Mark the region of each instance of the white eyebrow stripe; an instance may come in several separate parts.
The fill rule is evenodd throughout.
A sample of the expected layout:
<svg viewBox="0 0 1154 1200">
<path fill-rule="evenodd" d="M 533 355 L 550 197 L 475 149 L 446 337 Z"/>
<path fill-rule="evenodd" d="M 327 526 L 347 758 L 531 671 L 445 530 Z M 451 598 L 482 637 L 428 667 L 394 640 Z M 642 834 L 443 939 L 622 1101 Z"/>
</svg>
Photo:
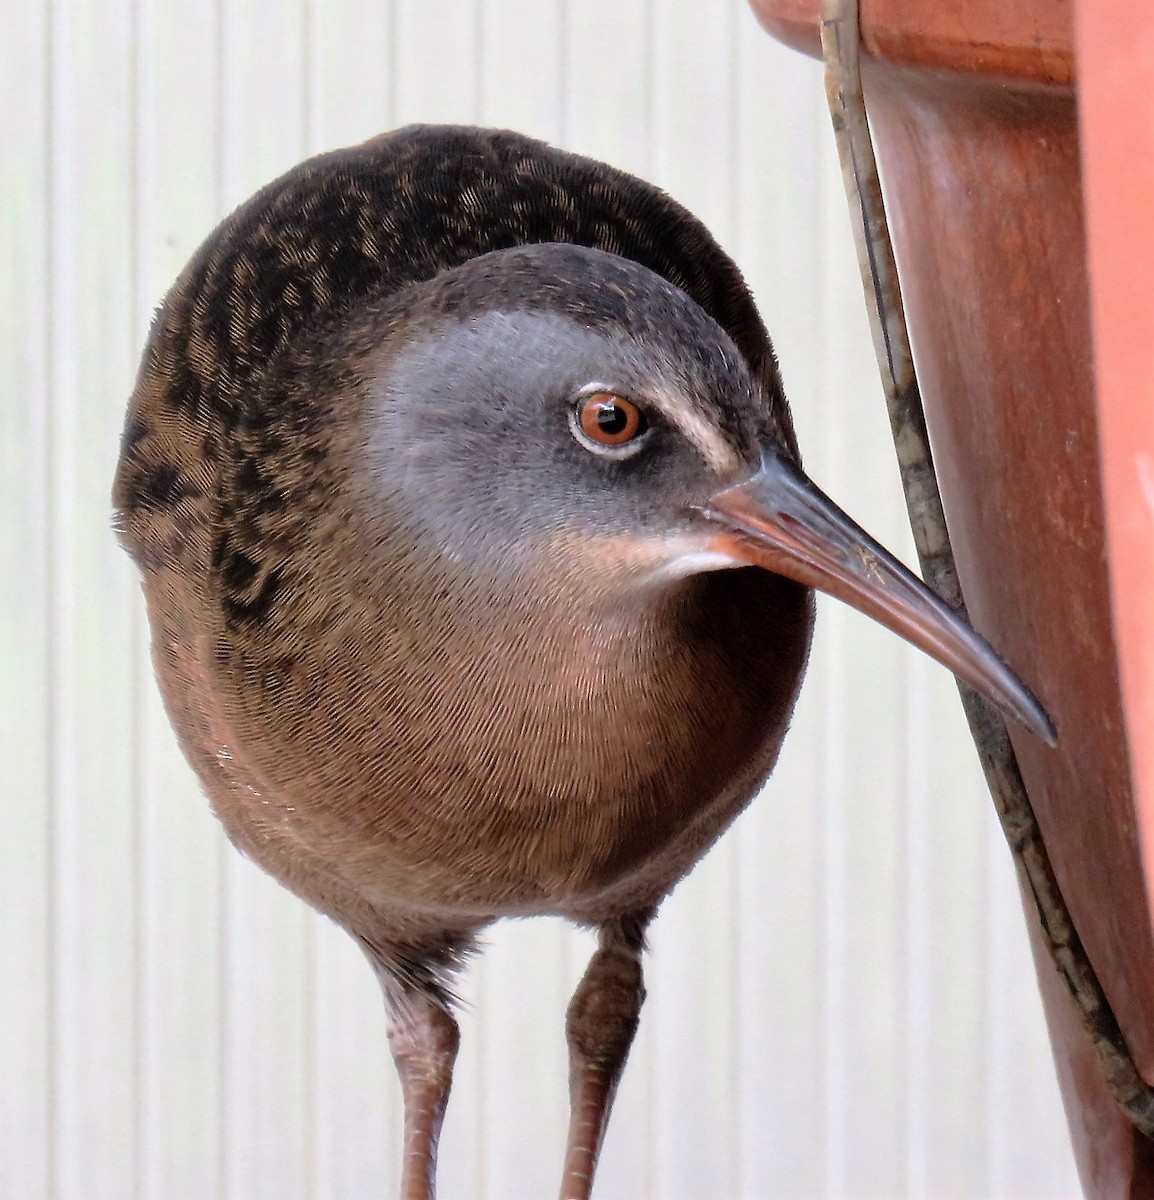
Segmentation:
<svg viewBox="0 0 1154 1200">
<path fill-rule="evenodd" d="M 733 471 L 741 465 L 741 459 L 719 428 L 714 425 L 701 413 L 655 390 L 650 398 L 655 407 L 682 432 L 688 441 L 699 451 L 707 465 L 720 474 Z"/>
</svg>

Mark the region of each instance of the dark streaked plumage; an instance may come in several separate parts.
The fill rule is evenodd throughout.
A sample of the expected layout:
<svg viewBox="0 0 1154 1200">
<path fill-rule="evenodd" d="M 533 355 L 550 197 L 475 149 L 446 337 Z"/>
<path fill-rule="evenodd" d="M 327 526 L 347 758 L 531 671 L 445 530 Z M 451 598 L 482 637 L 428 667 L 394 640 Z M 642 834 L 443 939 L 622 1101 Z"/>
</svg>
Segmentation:
<svg viewBox="0 0 1154 1200">
<path fill-rule="evenodd" d="M 483 926 L 507 914 L 555 913 L 601 929 L 601 945 L 569 1010 L 573 1113 L 562 1197 L 586 1197 L 605 1120 L 640 1010 L 643 931 L 659 903 L 741 810 L 773 767 L 801 679 L 812 623 L 811 584 L 830 589 L 917 641 L 1048 737 L 1044 713 L 982 642 L 955 622 L 804 478 L 768 338 L 738 271 L 696 219 L 641 180 L 508 132 L 414 127 L 305 163 L 261 191 L 210 236 L 164 302 L 149 342 L 127 423 L 114 497 L 123 539 L 143 571 L 159 681 L 181 741 L 232 840 L 272 874 L 360 939 L 382 983 L 406 1106 L 405 1198 L 432 1197 L 435 1148 L 458 1038 L 450 1012 L 452 976 Z"/>
</svg>

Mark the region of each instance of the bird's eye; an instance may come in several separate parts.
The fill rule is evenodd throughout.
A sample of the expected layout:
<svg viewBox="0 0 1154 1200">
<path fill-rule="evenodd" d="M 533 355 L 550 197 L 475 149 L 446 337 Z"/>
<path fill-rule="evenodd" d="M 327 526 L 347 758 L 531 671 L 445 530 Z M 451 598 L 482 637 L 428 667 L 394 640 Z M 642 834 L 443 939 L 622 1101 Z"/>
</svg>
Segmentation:
<svg viewBox="0 0 1154 1200">
<path fill-rule="evenodd" d="M 634 452 L 649 426 L 644 412 L 634 403 L 622 395 L 600 391 L 583 396 L 572 411 L 570 423 L 576 437 L 589 449 L 619 457 Z"/>
</svg>

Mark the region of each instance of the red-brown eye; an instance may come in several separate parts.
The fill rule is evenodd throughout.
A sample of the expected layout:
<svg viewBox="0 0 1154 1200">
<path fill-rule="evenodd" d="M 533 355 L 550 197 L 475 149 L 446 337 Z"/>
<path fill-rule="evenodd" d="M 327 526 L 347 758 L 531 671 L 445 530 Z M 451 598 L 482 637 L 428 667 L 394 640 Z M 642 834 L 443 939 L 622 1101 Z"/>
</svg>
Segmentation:
<svg viewBox="0 0 1154 1200">
<path fill-rule="evenodd" d="M 574 429 L 591 449 L 618 450 L 636 441 L 647 430 L 647 421 L 641 409 L 628 398 L 609 392 L 595 392 L 581 398 L 574 411 Z"/>
</svg>

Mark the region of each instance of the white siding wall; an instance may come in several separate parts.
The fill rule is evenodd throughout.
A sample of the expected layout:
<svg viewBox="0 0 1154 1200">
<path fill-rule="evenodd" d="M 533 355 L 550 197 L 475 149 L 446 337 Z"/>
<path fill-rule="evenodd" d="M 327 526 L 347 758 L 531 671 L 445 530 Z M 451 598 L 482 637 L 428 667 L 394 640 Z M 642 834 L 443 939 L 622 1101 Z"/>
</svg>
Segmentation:
<svg viewBox="0 0 1154 1200">
<path fill-rule="evenodd" d="M 152 309 L 201 238 L 237 201 L 304 155 L 419 118 L 509 125 L 624 166 L 661 184 L 705 219 L 747 272 L 776 341 L 811 474 L 907 560 L 910 551 L 816 65 L 773 44 L 738 0 L 5 0 L 0 7 L 0 1101 L 0 1199 L 13 1200 L 358 1200 L 392 1195 L 398 1166 L 398 1102 L 375 982 L 352 944 L 227 847 L 173 742 L 151 680 L 137 580 L 109 530 L 108 495 L 126 398 Z M 606 1146 L 598 1196 L 628 1200 L 935 1197 L 1068 1200 L 1077 1194 L 1013 877 L 947 675 L 862 618 L 824 601 L 809 678 L 781 764 L 765 794 L 667 905 L 653 930 L 648 1003 Z M 498 928 L 470 978 L 457 1085 L 443 1141 L 443 1196 L 512 1200 L 554 1193 L 565 1122 L 564 1004 L 589 952 L 588 938 L 541 920 Z"/>
</svg>

